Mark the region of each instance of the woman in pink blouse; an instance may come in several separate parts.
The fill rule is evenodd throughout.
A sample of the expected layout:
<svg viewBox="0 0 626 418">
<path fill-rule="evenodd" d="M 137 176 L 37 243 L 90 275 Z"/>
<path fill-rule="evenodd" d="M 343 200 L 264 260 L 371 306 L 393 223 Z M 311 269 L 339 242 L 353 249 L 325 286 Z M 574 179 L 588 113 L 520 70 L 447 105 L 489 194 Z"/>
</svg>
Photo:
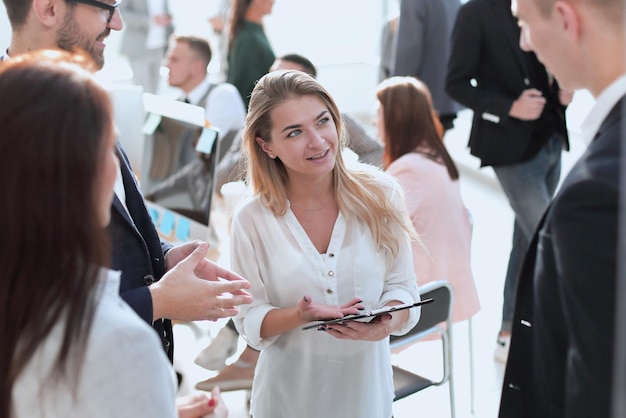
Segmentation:
<svg viewBox="0 0 626 418">
<path fill-rule="evenodd" d="M 471 227 L 468 213 L 461 198 L 458 179 L 459 175 L 454 163 L 446 149 L 433 118 L 434 113 L 429 90 L 422 82 L 412 77 L 392 77 L 382 82 L 377 89 L 379 136 L 384 143 L 384 166 L 387 172 L 396 177 L 406 193 L 405 200 L 414 226 L 423 244 L 413 242 L 414 266 L 419 286 L 434 280 L 443 279 L 449 281 L 454 292 L 453 322 L 467 320 L 479 310 L 480 306 L 471 268 L 470 253 Z"/>
</svg>

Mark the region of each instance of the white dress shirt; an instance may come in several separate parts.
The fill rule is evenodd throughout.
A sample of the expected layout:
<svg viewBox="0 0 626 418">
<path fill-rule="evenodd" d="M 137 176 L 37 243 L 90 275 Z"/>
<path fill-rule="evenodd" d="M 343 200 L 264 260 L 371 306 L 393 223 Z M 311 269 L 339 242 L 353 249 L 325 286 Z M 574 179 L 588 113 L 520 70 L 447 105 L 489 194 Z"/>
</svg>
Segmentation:
<svg viewBox="0 0 626 418">
<path fill-rule="evenodd" d="M 64 324 L 61 322 L 55 326 L 47 338 L 39 347 L 18 378 L 12 392 L 13 404 L 15 413 L 14 418 L 64 418 L 77 417 L 102 418 L 121 417 L 172 418 L 178 416 L 175 406 L 176 386 L 174 373 L 156 334 L 119 296 L 120 273 L 103 269 L 102 289 L 87 342 L 85 362 L 82 366 L 74 398 L 69 383 L 65 379 L 55 380 L 47 378 L 55 363 L 62 338 Z"/>
<path fill-rule="evenodd" d="M 288 208 L 285 215 L 277 217 L 254 196 L 240 206 L 234 216 L 231 235 L 231 267 L 250 281 L 253 304 L 239 306 L 240 312 L 235 319 L 235 325 L 253 348 L 262 349 L 255 373 L 251 403 L 254 418 L 299 418 L 320 417 L 389 418 L 392 414 L 393 386 L 389 342 L 387 338 L 377 342 L 340 340 L 325 332 L 298 329 L 270 338 L 260 338 L 260 328 L 265 316 L 270 310 L 293 306 L 305 295 L 311 296 L 314 302 L 339 306 L 357 297 L 362 299 L 366 309 L 378 308 L 393 300 L 409 303 L 419 299 L 408 235 L 398 227 L 396 234 L 400 246 L 398 256 L 387 266 L 383 254 L 378 252 L 368 225 L 340 214 L 336 220 L 327 252 L 323 255 L 318 252 L 292 211 Z M 392 178 L 382 173 L 388 181 L 388 197 L 394 204 L 403 205 L 401 190 Z M 410 309 L 410 317 L 398 334 L 406 333 L 419 320 L 420 308 Z"/>
<path fill-rule="evenodd" d="M 228 83 L 219 83 L 212 89 L 204 103 L 199 103 L 211 84 L 208 74 L 203 81 L 186 95 L 190 103 L 199 106 L 204 107 L 206 120 L 213 126 L 218 127 L 223 135 L 232 130 L 240 130 L 244 125 L 246 114 L 246 110 L 242 99 L 236 87 Z"/>
<path fill-rule="evenodd" d="M 626 74 L 620 77 L 612 83 L 598 96 L 595 104 L 581 126 L 581 129 L 583 133 L 583 140 L 586 145 L 590 144 L 598 131 L 601 125 L 617 102 L 626 95 Z"/>
</svg>

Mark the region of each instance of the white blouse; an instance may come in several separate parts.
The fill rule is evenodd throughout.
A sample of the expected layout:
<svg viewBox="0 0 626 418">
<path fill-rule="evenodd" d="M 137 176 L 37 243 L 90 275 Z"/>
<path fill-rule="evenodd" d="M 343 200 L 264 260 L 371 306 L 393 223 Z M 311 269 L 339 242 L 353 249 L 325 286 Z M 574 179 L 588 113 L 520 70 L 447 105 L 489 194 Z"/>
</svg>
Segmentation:
<svg viewBox="0 0 626 418">
<path fill-rule="evenodd" d="M 86 357 L 80 373 L 76 394 L 72 396 L 72 388 L 64 379 L 54 380 L 49 378 L 63 335 L 63 324 L 59 323 L 40 346 L 18 378 L 12 392 L 15 418 L 53 418 L 88 417 L 92 418 L 133 417 L 178 417 L 175 406 L 176 384 L 173 370 L 156 334 L 119 296 L 120 273 L 103 269 L 102 293 L 96 309 L 86 349 Z"/>
<path fill-rule="evenodd" d="M 277 217 L 254 196 L 237 210 L 232 223 L 231 252 L 232 268 L 250 281 L 253 304 L 241 306 L 235 322 L 238 329 L 252 347 L 262 350 L 255 373 L 251 406 L 254 418 L 332 417 L 353 418 L 388 418 L 392 416 L 393 386 L 388 338 L 377 342 L 340 340 L 325 332 L 297 329 L 273 338 L 260 338 L 260 328 L 265 315 L 272 309 L 294 306 L 303 295 L 310 295 L 315 302 L 339 306 L 356 297 L 363 299 L 366 309 L 378 308 L 393 300 L 409 303 L 419 300 L 409 236 L 398 227 L 399 254 L 386 270 L 385 256 L 377 252 L 369 227 L 365 223 L 346 218 L 341 212 L 335 223 L 327 253 L 319 254 L 290 208 L 284 216 Z M 418 322 L 420 310 L 410 309 L 410 318 L 396 334 L 404 334 Z M 389 197 L 397 204 L 404 204 L 399 186 L 390 179 Z"/>
</svg>

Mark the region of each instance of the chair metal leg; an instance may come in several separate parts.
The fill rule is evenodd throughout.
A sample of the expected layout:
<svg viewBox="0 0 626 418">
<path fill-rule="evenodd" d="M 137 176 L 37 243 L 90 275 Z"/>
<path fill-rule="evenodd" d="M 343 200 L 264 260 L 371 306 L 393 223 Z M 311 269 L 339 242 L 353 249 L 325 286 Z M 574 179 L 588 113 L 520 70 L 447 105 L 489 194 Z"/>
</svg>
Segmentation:
<svg viewBox="0 0 626 418">
<path fill-rule="evenodd" d="M 453 325 L 451 320 L 449 318 L 448 323 L 447 331 L 448 339 L 448 343 L 450 348 L 447 352 L 449 357 L 448 365 L 449 363 L 449 377 L 448 381 L 450 396 L 450 400 L 451 418 L 456 418 L 456 413 L 455 409 L 456 401 L 454 393 L 454 376 L 453 369 L 454 371 L 453 358 L 453 334 L 452 329 Z"/>
<path fill-rule="evenodd" d="M 470 411 L 473 416 L 475 413 L 475 381 L 474 358 L 473 335 L 473 325 L 472 318 L 469 318 L 468 323 L 469 349 L 469 360 L 470 384 Z"/>
</svg>

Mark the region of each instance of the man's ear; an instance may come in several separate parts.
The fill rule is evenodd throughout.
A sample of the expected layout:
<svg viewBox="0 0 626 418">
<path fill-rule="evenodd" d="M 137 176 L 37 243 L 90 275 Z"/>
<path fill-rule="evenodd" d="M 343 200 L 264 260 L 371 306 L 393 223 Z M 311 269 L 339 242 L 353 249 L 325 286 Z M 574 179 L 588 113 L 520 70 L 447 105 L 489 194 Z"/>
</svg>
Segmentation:
<svg viewBox="0 0 626 418">
<path fill-rule="evenodd" d="M 255 139 L 257 143 L 261 148 L 269 157 L 273 159 L 277 156 L 272 152 L 270 144 L 269 144 L 260 137 L 256 135 Z"/>
<path fill-rule="evenodd" d="M 553 13 L 555 13 L 557 18 L 556 20 L 560 26 L 560 27 L 567 35 L 571 40 L 575 41 L 579 39 L 581 34 L 581 21 L 576 9 L 572 5 L 571 3 L 557 0 L 554 5 Z"/>
<path fill-rule="evenodd" d="M 43 25 L 47 27 L 53 27 L 57 25 L 60 19 L 64 19 L 65 13 L 68 13 L 68 6 L 64 1 L 54 0 L 32 0 L 32 12 L 36 19 Z"/>
</svg>

